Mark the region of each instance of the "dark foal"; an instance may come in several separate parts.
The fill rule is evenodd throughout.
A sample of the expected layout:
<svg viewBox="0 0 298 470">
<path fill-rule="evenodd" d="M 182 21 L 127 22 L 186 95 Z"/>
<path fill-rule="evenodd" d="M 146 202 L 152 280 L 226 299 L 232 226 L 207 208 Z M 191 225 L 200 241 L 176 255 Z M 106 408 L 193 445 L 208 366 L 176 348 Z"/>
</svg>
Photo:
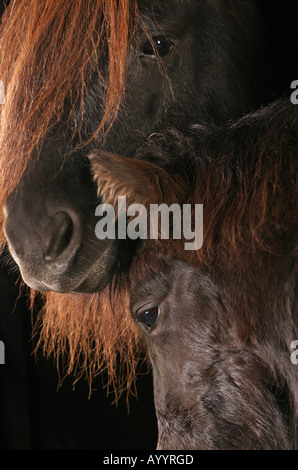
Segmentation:
<svg viewBox="0 0 298 470">
<path fill-rule="evenodd" d="M 204 204 L 204 241 L 202 249 L 196 252 L 184 251 L 183 240 L 143 240 L 130 269 L 130 303 L 133 318 L 143 334 L 153 368 L 155 405 L 159 429 L 158 449 L 293 449 L 297 447 L 298 369 L 291 361 L 291 343 L 298 338 L 297 291 L 297 163 L 298 109 L 289 103 L 278 102 L 269 107 L 222 128 L 196 125 L 184 136 L 175 131 L 153 137 L 139 153 L 139 159 L 133 160 L 96 152 L 90 156 L 103 200 L 115 205 L 118 196 L 126 195 L 128 204 L 141 203 L 148 209 L 151 203 L 182 204 L 187 202 Z M 182 153 L 194 176 L 185 180 L 175 173 L 176 160 Z M 162 160 L 167 171 L 147 162 L 147 152 L 157 162 Z"/>
<path fill-rule="evenodd" d="M 276 368 L 273 360 L 262 347 L 243 342 L 239 334 L 239 320 L 230 300 L 232 276 L 219 279 L 211 272 L 197 270 L 178 260 L 165 258 L 159 261 L 164 267 L 148 275 L 147 279 L 134 287 L 131 293 L 131 307 L 133 318 L 145 333 L 147 347 L 153 370 L 154 386 L 154 397 L 159 430 L 158 449 L 295 449 L 295 419 L 292 393 L 286 382 L 286 374 Z M 273 335 L 268 341 L 273 349 L 275 339 Z M 288 368 L 293 367 L 288 352 Z M 239 291 L 240 298 L 244 293 Z"/>
</svg>

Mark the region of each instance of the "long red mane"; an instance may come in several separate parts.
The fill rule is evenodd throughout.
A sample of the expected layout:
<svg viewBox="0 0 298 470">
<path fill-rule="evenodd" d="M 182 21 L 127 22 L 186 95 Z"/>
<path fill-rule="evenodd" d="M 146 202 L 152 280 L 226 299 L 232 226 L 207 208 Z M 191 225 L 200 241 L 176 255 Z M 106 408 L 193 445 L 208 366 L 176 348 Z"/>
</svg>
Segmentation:
<svg viewBox="0 0 298 470">
<path fill-rule="evenodd" d="M 105 84 L 105 94 L 100 125 L 91 139 L 103 128 L 108 129 L 116 116 L 124 92 L 125 80 L 126 58 L 130 33 L 137 18 L 136 3 L 128 0 L 79 0 L 75 2 L 68 0 L 52 1 L 25 0 L 11 3 L 4 14 L 0 32 L 0 78 L 5 86 L 5 104 L 1 106 L 0 146 L 1 150 L 0 183 L 0 202 L 1 208 L 7 196 L 17 184 L 33 151 L 52 125 L 60 121 L 66 111 L 65 106 L 67 102 L 67 112 L 69 121 L 77 132 L 78 122 L 83 115 L 86 90 L 89 82 L 94 72 Z M 108 67 L 107 76 L 103 77 L 99 67 L 101 53 L 108 54 Z"/>
<path fill-rule="evenodd" d="M 44 0 L 23 0 L 10 3 L 3 16 L 0 32 L 0 78 L 5 86 L 5 104 L 0 106 L 0 208 L 19 181 L 32 154 L 53 124 L 60 121 L 67 111 L 68 119 L 74 131 L 79 132 L 80 120 L 84 113 L 85 94 L 91 77 L 95 72 L 104 84 L 103 110 L 99 117 L 100 123 L 94 135 L 90 135 L 90 140 L 96 137 L 99 132 L 107 132 L 114 121 L 124 93 L 126 64 L 128 45 L 138 20 L 137 1 L 125 0 Z M 111 382 L 115 380 L 117 367 L 122 366 L 129 383 L 135 372 L 137 335 L 129 314 L 125 288 L 113 292 L 114 303 L 112 302 L 108 287 L 104 293 L 91 295 L 63 295 L 51 292 L 43 296 L 44 306 L 38 324 L 42 329 L 37 345 L 42 346 L 47 354 L 55 353 L 58 360 L 66 351 L 68 359 L 65 371 L 80 376 L 84 371 L 89 378 L 106 367 Z M 107 69 L 104 78 L 99 66 L 102 53 L 108 58 Z M 3 232 L 3 214 L 0 210 L 0 246 L 6 244 Z M 122 308 L 114 308 L 117 299 Z"/>
</svg>

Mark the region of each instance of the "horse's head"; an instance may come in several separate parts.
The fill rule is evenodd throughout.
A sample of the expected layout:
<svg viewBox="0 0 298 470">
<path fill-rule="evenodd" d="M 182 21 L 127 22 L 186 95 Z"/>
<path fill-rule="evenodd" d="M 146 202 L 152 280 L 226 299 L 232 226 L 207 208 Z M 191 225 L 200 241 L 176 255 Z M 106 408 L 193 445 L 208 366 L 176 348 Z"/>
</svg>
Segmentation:
<svg viewBox="0 0 298 470">
<path fill-rule="evenodd" d="M 1 36 L 1 78 L 6 86 L 6 99 L 1 108 L 1 196 L 5 202 L 5 234 L 11 254 L 19 266 L 25 282 L 36 290 L 66 292 L 96 292 L 109 283 L 116 268 L 135 248 L 129 243 L 113 240 L 99 241 L 95 234 L 95 207 L 99 202 L 86 155 L 95 148 L 131 157 L 146 137 L 168 125 L 184 128 L 195 120 L 224 120 L 240 114 L 249 106 L 254 85 L 258 38 L 258 15 L 251 1 L 186 1 L 170 0 L 159 2 L 145 0 L 114 2 L 101 0 L 86 2 L 46 1 L 27 0 L 9 5 L 4 20 Z"/>
</svg>

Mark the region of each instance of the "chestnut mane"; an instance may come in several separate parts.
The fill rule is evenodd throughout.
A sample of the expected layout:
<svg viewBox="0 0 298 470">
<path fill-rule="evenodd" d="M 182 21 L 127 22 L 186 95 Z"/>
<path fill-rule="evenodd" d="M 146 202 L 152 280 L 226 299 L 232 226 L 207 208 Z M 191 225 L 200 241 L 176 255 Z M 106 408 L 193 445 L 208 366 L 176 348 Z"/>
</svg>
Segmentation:
<svg viewBox="0 0 298 470">
<path fill-rule="evenodd" d="M 67 117 L 74 133 L 79 133 L 84 114 L 84 106 L 88 84 L 95 73 L 104 84 L 105 92 L 100 123 L 94 134 L 90 134 L 88 142 L 80 141 L 80 145 L 84 145 L 99 135 L 107 132 L 115 119 L 124 93 L 126 64 L 128 45 L 138 20 L 137 2 L 133 0 L 46 0 L 26 0 L 10 3 L 2 18 L 0 32 L 0 78 L 5 86 L 5 103 L 0 106 L 0 208 L 19 181 L 32 154 L 53 125 Z M 93 375 L 106 364 L 114 381 L 116 364 L 132 360 L 132 365 L 123 369 L 134 369 L 135 341 L 130 332 L 131 320 L 128 309 L 112 308 L 117 298 L 116 292 L 112 303 L 108 287 L 103 293 L 91 295 L 63 295 L 51 292 L 43 296 L 44 306 L 42 313 L 42 334 L 48 354 L 55 352 L 59 356 L 67 351 L 69 355 L 69 362 L 66 368 L 67 372 L 78 373 L 76 359 L 80 359 L 82 370 L 89 376 Z M 5 246 L 2 209 L 0 219 L 0 245 Z M 107 70 L 101 71 L 101 55 L 107 58 Z M 116 351 L 123 354 L 119 361 Z M 31 292 L 32 301 L 37 293 Z"/>
<path fill-rule="evenodd" d="M 26 0 L 18 2 L 11 2 L 3 15 L 0 32 L 0 78 L 5 86 L 5 103 L 0 110 L 0 141 L 1 155 L 0 178 L 0 203 L 1 207 L 22 176 L 32 152 L 53 125 L 67 117 L 75 132 L 79 132 L 84 114 L 84 106 L 88 84 L 95 72 L 105 85 L 104 108 L 98 128 L 91 139 L 104 129 L 108 130 L 116 116 L 124 92 L 126 61 L 128 43 L 138 16 L 136 2 L 129 0 L 80 0 L 74 2 L 70 0 L 46 0 L 42 2 L 35 0 Z M 101 55 L 108 57 L 108 69 L 103 78 L 100 68 Z M 1 234 L 1 243 L 5 242 Z"/>
</svg>

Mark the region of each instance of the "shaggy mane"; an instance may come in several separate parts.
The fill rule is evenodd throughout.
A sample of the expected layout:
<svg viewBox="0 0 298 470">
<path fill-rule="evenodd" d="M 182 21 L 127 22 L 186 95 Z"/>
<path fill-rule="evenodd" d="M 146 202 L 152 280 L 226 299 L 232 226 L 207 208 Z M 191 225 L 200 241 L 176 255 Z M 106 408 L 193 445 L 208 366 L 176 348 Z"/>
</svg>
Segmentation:
<svg viewBox="0 0 298 470">
<path fill-rule="evenodd" d="M 2 208 L 8 196 L 18 183 L 33 152 L 54 124 L 66 118 L 74 132 L 80 134 L 80 127 L 83 123 L 84 105 L 89 82 L 95 73 L 104 84 L 105 92 L 100 123 L 94 134 L 85 142 L 81 140 L 79 145 L 85 145 L 98 136 L 106 134 L 115 120 L 125 90 L 126 68 L 128 45 L 134 33 L 139 17 L 136 0 L 44 0 L 24 0 L 10 3 L 1 19 L 0 38 L 0 78 L 5 86 L 5 102 L 0 108 L 0 247 L 5 245 Z M 115 389 L 124 388 L 117 368 L 122 369 L 129 386 L 136 367 L 137 333 L 129 314 L 127 293 L 125 287 L 120 290 L 110 286 L 103 293 L 91 295 L 63 295 L 51 292 L 42 296 L 44 305 L 35 328 L 35 335 L 40 330 L 37 346 L 42 348 L 47 356 L 54 353 L 58 361 L 67 352 L 68 362 L 65 367 L 67 373 L 72 373 L 79 377 L 85 373 L 89 379 L 106 367 L 110 384 L 119 378 L 118 383 L 113 383 Z M 100 72 L 101 55 L 107 60 L 107 71 Z M 31 299 L 33 304 L 36 293 L 32 292 Z"/>
<path fill-rule="evenodd" d="M 129 306 L 129 295 L 126 289 L 127 287 L 124 282 L 120 288 L 113 289 L 109 286 L 100 293 L 89 295 L 72 295 L 50 292 L 42 296 L 44 303 L 44 307 L 39 313 L 34 328 L 33 337 L 37 336 L 37 342 L 35 346 L 35 352 L 43 351 L 44 357 L 54 356 L 62 383 L 64 375 L 74 375 L 74 384 L 83 377 L 88 381 L 90 390 L 93 379 L 102 371 L 106 371 L 107 389 L 114 392 L 116 401 L 124 390 L 131 391 L 139 361 L 144 358 L 138 330 L 131 317 Z M 32 307 L 35 300 L 36 292 L 31 291 Z"/>
<path fill-rule="evenodd" d="M 22 176 L 32 152 L 53 125 L 64 119 L 67 106 L 67 117 L 75 132 L 79 132 L 84 114 L 84 103 L 88 84 L 95 72 L 105 85 L 104 109 L 99 126 L 94 135 L 90 135 L 90 140 L 97 136 L 100 131 L 107 132 L 116 117 L 124 92 L 126 63 L 129 38 L 138 17 L 136 2 L 128 0 L 46 0 L 42 2 L 38 0 L 24 0 L 17 2 L 11 2 L 3 15 L 0 33 L 0 78 L 5 86 L 5 104 L 0 107 L 0 146 L 1 150 L 0 181 L 0 203 L 1 207 Z M 104 77 L 99 68 L 101 55 L 108 57 L 108 69 Z M 6 243 L 1 229 L 1 244 Z M 82 146 L 88 142 L 79 142 Z"/>
</svg>

